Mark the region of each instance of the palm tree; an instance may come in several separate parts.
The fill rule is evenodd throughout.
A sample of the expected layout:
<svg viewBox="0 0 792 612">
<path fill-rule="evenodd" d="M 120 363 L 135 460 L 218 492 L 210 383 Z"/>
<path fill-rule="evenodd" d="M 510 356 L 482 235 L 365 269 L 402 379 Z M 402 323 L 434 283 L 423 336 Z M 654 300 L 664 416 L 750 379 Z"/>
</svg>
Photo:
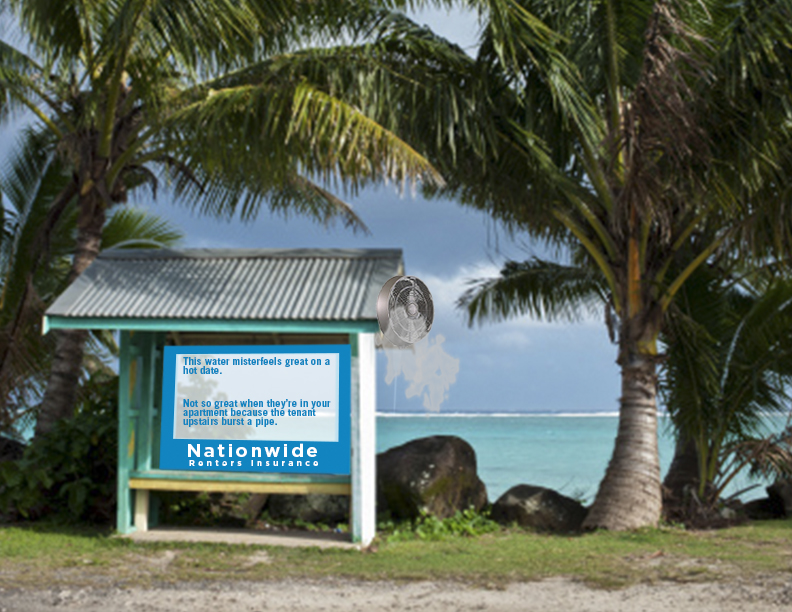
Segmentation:
<svg viewBox="0 0 792 612">
<path fill-rule="evenodd" d="M 70 268 L 69 256 L 73 247 L 77 230 L 76 209 L 72 209 L 48 226 L 52 233 L 42 238 L 41 230 L 53 199 L 71 179 L 58 158 L 46 149 L 46 134 L 27 128 L 14 151 L 6 171 L 0 178 L 0 193 L 5 196 L 3 232 L 0 236 L 0 432 L 13 437 L 27 427 L 46 383 L 46 375 L 54 347 L 51 336 L 42 336 L 40 327 L 44 310 L 65 287 Z M 135 246 L 141 248 L 174 245 L 181 237 L 180 233 L 158 218 L 134 209 L 120 209 L 107 220 L 103 229 L 102 240 L 104 248 Z M 86 359 L 100 353 L 103 346 L 113 346 L 112 340 L 100 331 L 88 338 L 92 350 L 86 355 Z"/>
<path fill-rule="evenodd" d="M 72 204 L 78 210 L 77 235 L 68 283 L 74 280 L 97 256 L 108 209 L 127 200 L 128 191 L 147 185 L 155 192 L 160 180 L 166 179 L 173 197 L 206 214 L 253 218 L 263 203 L 276 212 L 307 214 L 325 223 L 337 218 L 356 228 L 364 227 L 350 207 L 328 190 L 328 182 L 338 178 L 353 189 L 375 180 L 440 182 L 439 176 L 426 159 L 356 106 L 339 97 L 331 76 L 313 70 L 317 53 L 304 50 L 311 42 L 354 32 L 352 26 L 370 23 L 368 11 L 342 1 L 302 2 L 243 0 L 122 0 L 110 3 L 81 0 L 8 0 L 2 4 L 6 17 L 13 16 L 28 44 L 29 53 L 0 41 L 0 110 L 5 117 L 14 107 L 27 110 L 47 133 L 46 152 L 57 153 L 70 179 L 53 198 L 40 228 L 43 238 L 52 233 L 52 226 Z M 77 329 L 57 331 L 54 359 L 41 408 L 40 433 L 71 412 L 86 333 Z"/>
<path fill-rule="evenodd" d="M 787 247 L 789 222 L 784 216 L 786 178 L 782 171 L 790 159 L 788 110 L 792 3 L 787 1 L 734 3 L 712 0 L 697 3 L 627 0 L 549 2 L 545 0 L 489 0 L 477 64 L 491 94 L 490 120 L 500 142 L 495 150 L 458 155 L 456 174 L 439 163 L 453 193 L 517 230 L 572 250 L 576 265 L 551 268 L 539 261 L 510 272 L 544 272 L 523 289 L 468 302 L 471 320 L 526 311 L 541 316 L 552 315 L 569 303 L 568 280 L 587 295 L 606 296 L 609 326 L 617 337 L 622 383 L 619 426 L 613 455 L 585 524 L 589 528 L 628 529 L 657 523 L 662 508 L 657 447 L 657 368 L 661 358 L 657 344 L 669 310 L 690 276 L 715 257 L 738 252 L 746 258 L 764 259 L 772 249 Z M 538 41 L 550 41 L 556 52 L 537 51 Z M 573 103 L 569 101 L 576 91 L 587 94 Z M 552 298 L 543 290 L 554 287 Z"/>
<path fill-rule="evenodd" d="M 659 386 L 680 443 L 665 483 L 673 489 L 664 509 L 666 515 L 686 520 L 683 490 L 693 490 L 699 501 L 698 509 L 705 512 L 715 510 L 725 489 L 743 467 L 749 466 L 757 472 L 778 474 L 790 469 L 788 453 L 781 452 L 787 442 L 782 435 L 773 445 L 760 433 L 766 414 L 788 409 L 788 388 L 792 375 L 792 284 L 787 280 L 774 280 L 765 268 L 749 277 L 719 266 L 740 264 L 728 260 L 696 269 L 666 313 L 659 342 L 666 347 Z M 583 316 L 608 314 L 611 302 L 606 280 L 598 269 L 586 264 L 581 252 L 567 265 L 535 258 L 523 262 L 507 261 L 498 277 L 476 281 L 458 301 L 472 320 L 498 320 L 528 315 L 550 320 L 577 321 Z M 612 340 L 617 332 L 606 315 Z M 690 441 L 692 452 L 687 452 L 685 441 Z"/>
<path fill-rule="evenodd" d="M 698 270 L 682 290 L 675 315 L 671 317 L 664 333 L 664 341 L 669 347 L 661 388 L 671 417 L 680 440 L 690 440 L 695 451 L 696 474 L 688 483 L 703 509 L 712 509 L 721 498 L 724 490 L 744 466 L 749 464 L 763 470 L 777 459 L 778 445 L 768 445 L 761 432 L 765 414 L 788 411 L 789 399 L 788 389 L 792 378 L 792 283 L 787 279 L 776 280 L 750 275 L 751 283 L 744 275 L 737 281 L 708 268 Z M 677 487 L 675 503 L 683 506 L 684 492 Z M 792 465 L 779 466 L 774 471 L 790 470 Z M 761 461 L 757 449 L 772 461 Z"/>
</svg>

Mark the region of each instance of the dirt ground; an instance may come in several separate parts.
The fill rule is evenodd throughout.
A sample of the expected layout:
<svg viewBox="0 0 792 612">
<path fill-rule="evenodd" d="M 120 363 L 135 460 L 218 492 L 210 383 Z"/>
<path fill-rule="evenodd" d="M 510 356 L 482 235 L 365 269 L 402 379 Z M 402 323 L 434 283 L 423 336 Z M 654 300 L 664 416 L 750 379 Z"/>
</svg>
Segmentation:
<svg viewBox="0 0 792 612">
<path fill-rule="evenodd" d="M 485 589 L 447 582 L 420 582 L 406 583 L 349 581 L 334 579 L 310 581 L 298 580 L 263 582 L 229 582 L 127 589 L 90 587 L 69 589 L 0 590 L 0 612 L 104 612 L 118 610 L 141 612 L 179 611 L 206 612 L 315 611 L 402 610 L 417 611 L 461 611 L 474 610 L 542 612 L 740 612 L 792 610 L 792 577 L 775 576 L 749 582 L 711 583 L 666 583 L 634 586 L 618 590 L 593 589 L 567 579 L 552 579 L 536 582 L 512 584 L 504 588 Z"/>
</svg>

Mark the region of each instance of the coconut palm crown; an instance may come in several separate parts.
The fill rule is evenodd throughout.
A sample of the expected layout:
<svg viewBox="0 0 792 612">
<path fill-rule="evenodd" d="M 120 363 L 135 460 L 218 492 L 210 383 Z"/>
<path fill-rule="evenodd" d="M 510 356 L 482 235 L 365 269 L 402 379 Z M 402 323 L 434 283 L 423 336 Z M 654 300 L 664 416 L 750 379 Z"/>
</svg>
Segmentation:
<svg viewBox="0 0 792 612">
<path fill-rule="evenodd" d="M 486 2 L 485 23 L 477 62 L 491 92 L 491 119 L 501 143 L 485 157 L 468 156 L 464 173 L 448 174 L 449 186 L 464 202 L 489 212 L 508 226 L 572 251 L 573 266 L 537 261 L 515 264 L 499 281 L 478 283 L 461 301 L 472 322 L 530 313 L 542 317 L 565 317 L 578 312 L 575 302 L 605 303 L 605 315 L 617 340 L 622 382 L 619 426 L 613 455 L 585 524 L 589 528 L 629 529 L 657 523 L 662 508 L 657 441 L 657 367 L 662 358 L 657 345 L 668 310 L 694 271 L 716 258 L 742 257 L 746 265 L 788 254 L 790 231 L 787 191 L 790 162 L 790 71 L 792 67 L 792 3 L 785 0 L 762 2 L 602 0 L 598 1 L 492 0 Z M 538 38 L 551 42 L 554 54 L 535 52 Z M 583 103 L 562 104 L 576 91 Z"/>
<path fill-rule="evenodd" d="M 262 206 L 286 214 L 307 214 L 324 223 L 338 219 L 357 228 L 365 227 L 352 209 L 327 187 L 335 179 L 352 191 L 367 183 L 381 180 L 442 182 L 438 174 L 422 155 L 356 105 L 340 97 L 328 74 L 311 69 L 322 54 L 309 46 L 344 35 L 354 36 L 371 21 L 365 4 L 338 1 L 182 0 L 7 0 L 0 5 L 6 20 L 14 20 L 25 43 L 24 48 L 0 41 L 0 111 L 5 120 L 25 110 L 49 135 L 46 144 L 58 155 L 71 179 L 53 198 L 40 228 L 43 237 L 71 205 L 78 209 L 78 232 L 69 280 L 74 280 L 98 254 L 108 209 L 127 200 L 129 191 L 146 186 L 154 192 L 164 180 L 173 199 L 209 215 L 252 219 Z M 55 356 L 36 431 L 44 433 L 72 410 L 85 332 L 78 330 L 59 330 Z"/>
<path fill-rule="evenodd" d="M 53 199 L 71 179 L 59 157 L 48 144 L 51 135 L 47 131 L 28 128 L 23 131 L 10 157 L 7 168 L 0 175 L 0 192 L 3 198 L 3 230 L 0 236 L 0 435 L 22 438 L 35 419 L 35 410 L 45 386 L 54 348 L 53 336 L 41 334 L 42 314 L 66 286 L 77 229 L 77 210 L 74 206 L 60 216 L 57 222 L 47 227 L 47 235 L 41 235 Z M 128 247 L 145 248 L 174 247 L 183 236 L 171 225 L 152 215 L 136 209 L 124 208 L 115 211 L 107 220 L 102 231 L 102 249 Z M 82 364 L 86 371 L 105 367 L 100 356 L 116 353 L 112 334 L 106 330 L 95 330 L 88 338 L 88 347 Z"/>
</svg>

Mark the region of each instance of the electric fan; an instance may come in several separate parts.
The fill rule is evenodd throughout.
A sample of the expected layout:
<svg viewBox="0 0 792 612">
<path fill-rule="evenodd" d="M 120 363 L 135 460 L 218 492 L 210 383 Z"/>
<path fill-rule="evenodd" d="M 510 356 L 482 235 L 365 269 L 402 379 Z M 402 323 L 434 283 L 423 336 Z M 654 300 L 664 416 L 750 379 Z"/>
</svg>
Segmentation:
<svg viewBox="0 0 792 612">
<path fill-rule="evenodd" d="M 377 308 L 377 315 L 380 327 L 385 338 L 394 345 L 398 347 L 406 347 L 424 338 L 432 328 L 434 310 L 431 293 L 424 283 L 415 276 L 398 276 L 390 279 L 383 286 L 378 297 Z"/>
</svg>

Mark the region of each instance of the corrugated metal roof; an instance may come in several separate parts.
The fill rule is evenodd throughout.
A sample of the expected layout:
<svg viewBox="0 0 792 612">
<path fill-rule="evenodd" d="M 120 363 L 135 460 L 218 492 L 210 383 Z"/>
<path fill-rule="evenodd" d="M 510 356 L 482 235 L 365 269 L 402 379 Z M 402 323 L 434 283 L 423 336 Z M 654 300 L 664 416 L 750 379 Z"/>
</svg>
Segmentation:
<svg viewBox="0 0 792 612">
<path fill-rule="evenodd" d="M 376 300 L 383 283 L 403 270 L 401 249 L 344 250 L 340 249 L 244 250 L 216 249 L 158 250 L 131 250 L 104 251 L 67 290 L 47 310 L 46 315 L 74 318 L 191 318 L 257 320 L 265 319 L 302 320 L 349 320 L 376 319 Z"/>
</svg>

